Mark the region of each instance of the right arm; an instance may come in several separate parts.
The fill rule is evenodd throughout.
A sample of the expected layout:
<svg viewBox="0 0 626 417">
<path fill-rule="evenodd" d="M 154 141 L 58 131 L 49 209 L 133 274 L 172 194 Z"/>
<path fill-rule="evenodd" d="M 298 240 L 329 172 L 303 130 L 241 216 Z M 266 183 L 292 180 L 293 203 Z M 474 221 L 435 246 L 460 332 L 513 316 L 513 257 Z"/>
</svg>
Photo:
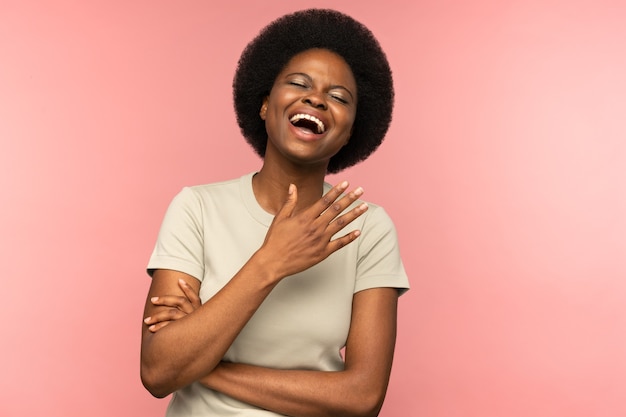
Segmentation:
<svg viewBox="0 0 626 417">
<path fill-rule="evenodd" d="M 164 397 L 175 390 L 192 382 L 207 374 L 217 365 L 236 337 L 278 281 L 264 271 L 261 260 L 255 259 L 255 254 L 222 290 L 195 311 L 163 328 L 157 334 L 150 331 L 147 324 L 143 326 L 141 358 L 141 375 L 144 385 L 155 397 Z M 164 309 L 150 301 L 152 297 L 165 294 L 183 294 L 177 282 L 182 279 L 199 294 L 200 282 L 196 279 L 181 272 L 169 270 L 155 270 L 146 303 L 144 317 L 155 317 Z"/>
<path fill-rule="evenodd" d="M 284 278 L 309 268 L 358 237 L 359 231 L 354 231 L 334 240 L 330 238 L 367 209 L 361 205 L 340 216 L 340 213 L 359 197 L 360 193 L 352 192 L 337 200 L 346 188 L 347 184 L 335 187 L 311 207 L 299 213 L 294 213 L 298 195 L 295 186 L 291 186 L 289 198 L 272 223 L 263 244 L 225 286 L 202 306 L 154 332 L 150 330 L 150 323 L 162 322 L 171 309 L 154 304 L 150 298 L 165 295 L 184 296 L 178 280 L 183 279 L 195 293 L 199 293 L 200 281 L 184 273 L 170 270 L 155 270 L 145 307 L 144 317 L 151 317 L 143 326 L 141 350 L 141 377 L 144 385 L 155 397 L 163 397 L 205 376 L 217 366 L 237 336 L 275 286 Z"/>
</svg>

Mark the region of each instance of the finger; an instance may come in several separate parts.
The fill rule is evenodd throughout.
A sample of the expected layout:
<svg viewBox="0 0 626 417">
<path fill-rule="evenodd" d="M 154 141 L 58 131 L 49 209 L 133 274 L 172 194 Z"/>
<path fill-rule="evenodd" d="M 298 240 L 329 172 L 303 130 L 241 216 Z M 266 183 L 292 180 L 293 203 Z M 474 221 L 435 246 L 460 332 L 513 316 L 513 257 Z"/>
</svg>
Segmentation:
<svg viewBox="0 0 626 417">
<path fill-rule="evenodd" d="M 156 324 L 152 325 L 149 326 L 148 329 L 150 332 L 155 333 L 159 330 L 171 323 L 171 321 L 163 321 L 165 322 L 160 322 Z"/>
<path fill-rule="evenodd" d="M 152 304 L 156 306 L 160 306 L 180 309 L 181 311 L 190 312 L 189 310 L 193 311 L 190 301 L 185 296 L 165 295 L 165 296 L 152 297 L 151 300 Z"/>
<path fill-rule="evenodd" d="M 293 213 L 296 206 L 298 196 L 297 193 L 297 188 L 295 184 L 290 184 L 289 186 L 287 199 L 279 211 L 276 215 L 276 217 L 290 217 Z"/>
<path fill-rule="evenodd" d="M 349 185 L 348 181 L 343 181 L 332 188 L 324 195 L 322 197 L 311 209 L 315 211 L 315 216 L 319 216 L 332 206 L 336 201 L 348 187 Z"/>
<path fill-rule="evenodd" d="M 327 247 L 329 251 L 329 255 L 338 250 L 342 248 L 355 240 L 360 236 L 361 232 L 359 230 L 355 230 L 347 234 L 334 240 L 330 241 Z"/>
<path fill-rule="evenodd" d="M 329 223 L 343 212 L 347 208 L 359 198 L 364 192 L 362 187 L 358 187 L 350 192 L 344 195 L 329 206 L 325 212 L 319 216 Z"/>
<path fill-rule="evenodd" d="M 167 308 L 153 313 L 152 315 L 144 319 L 144 323 L 149 326 L 155 325 L 162 322 L 170 321 L 174 321 L 179 319 L 187 315 L 186 313 L 176 308 Z"/>
<path fill-rule="evenodd" d="M 192 287 L 183 279 L 179 279 L 179 285 L 182 290 L 193 308 L 191 311 L 187 311 L 185 312 L 190 313 L 197 308 L 201 306 L 201 301 L 198 295 Z"/>
<path fill-rule="evenodd" d="M 363 202 L 351 210 L 344 214 L 331 221 L 327 229 L 328 232 L 332 235 L 338 232 L 368 210 L 368 206 L 367 203 Z"/>
</svg>

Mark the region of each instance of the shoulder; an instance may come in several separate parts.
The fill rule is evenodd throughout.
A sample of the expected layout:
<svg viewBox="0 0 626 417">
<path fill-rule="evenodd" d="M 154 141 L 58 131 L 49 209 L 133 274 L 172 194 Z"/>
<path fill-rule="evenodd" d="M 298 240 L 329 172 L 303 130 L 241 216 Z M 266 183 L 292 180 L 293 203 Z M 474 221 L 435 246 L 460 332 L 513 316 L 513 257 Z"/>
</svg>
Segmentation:
<svg viewBox="0 0 626 417">
<path fill-rule="evenodd" d="M 241 177 L 212 183 L 187 186 L 181 189 L 178 194 L 174 197 L 174 200 L 181 200 L 189 203 L 193 202 L 203 204 L 201 203 L 216 200 L 227 201 L 228 197 L 238 197 L 242 188 L 249 181 L 252 174 L 247 174 Z"/>
<path fill-rule="evenodd" d="M 240 194 L 240 185 L 241 179 L 231 179 L 231 180 L 199 185 L 187 186 L 183 187 L 173 198 L 170 203 L 167 212 L 170 217 L 182 218 L 189 220 L 194 219 L 194 222 L 201 222 L 200 219 L 209 211 L 214 211 L 218 208 L 232 207 L 236 202 Z"/>
<path fill-rule="evenodd" d="M 397 250 L 398 242 L 398 234 L 394 223 L 391 217 L 383 207 L 377 204 L 367 202 L 369 208 L 361 217 L 360 223 L 357 227 L 362 231 L 358 241 L 359 250 L 363 253 L 368 253 L 375 248 L 384 252 L 393 251 Z"/>
<path fill-rule="evenodd" d="M 199 198 L 216 194 L 228 193 L 239 189 L 241 182 L 244 177 L 206 184 L 195 185 L 184 187 L 180 193 Z"/>
<path fill-rule="evenodd" d="M 365 202 L 369 208 L 363 216 L 363 229 L 373 229 L 382 231 L 385 230 L 395 230 L 395 226 L 393 220 L 384 207 L 378 204 L 367 201 Z M 359 204 L 364 201 L 358 201 L 355 203 Z"/>
</svg>

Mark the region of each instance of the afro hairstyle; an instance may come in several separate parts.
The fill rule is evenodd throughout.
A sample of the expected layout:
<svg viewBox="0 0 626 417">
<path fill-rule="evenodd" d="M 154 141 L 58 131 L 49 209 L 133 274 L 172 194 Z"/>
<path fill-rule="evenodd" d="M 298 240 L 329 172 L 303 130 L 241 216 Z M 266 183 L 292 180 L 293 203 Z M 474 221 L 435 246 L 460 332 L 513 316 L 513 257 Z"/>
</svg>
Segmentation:
<svg viewBox="0 0 626 417">
<path fill-rule="evenodd" d="M 368 28 L 348 15 L 329 9 L 307 9 L 280 17 L 269 24 L 245 47 L 239 60 L 233 82 L 234 105 L 238 124 L 244 137 L 259 156 L 264 157 L 267 144 L 267 134 L 264 121 L 258 115 L 264 98 L 268 96 L 276 78 L 292 57 L 306 50 L 317 48 L 329 50 L 341 56 L 351 68 L 357 84 L 358 98 L 357 110 L 350 141 L 330 160 L 327 172 L 336 173 L 366 159 L 382 143 L 391 121 L 394 98 L 392 74 L 387 58 L 379 43 Z"/>
</svg>

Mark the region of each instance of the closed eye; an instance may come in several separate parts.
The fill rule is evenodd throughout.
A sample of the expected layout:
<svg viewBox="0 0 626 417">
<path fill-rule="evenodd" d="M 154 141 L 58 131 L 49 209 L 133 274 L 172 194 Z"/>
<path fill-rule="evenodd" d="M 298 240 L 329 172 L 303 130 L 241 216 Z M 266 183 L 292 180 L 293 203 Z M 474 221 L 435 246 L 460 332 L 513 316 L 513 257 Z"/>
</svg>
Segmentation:
<svg viewBox="0 0 626 417">
<path fill-rule="evenodd" d="M 340 96 L 335 95 L 331 95 L 332 98 L 337 101 L 343 104 L 348 104 L 348 101 L 342 97 Z"/>
</svg>

